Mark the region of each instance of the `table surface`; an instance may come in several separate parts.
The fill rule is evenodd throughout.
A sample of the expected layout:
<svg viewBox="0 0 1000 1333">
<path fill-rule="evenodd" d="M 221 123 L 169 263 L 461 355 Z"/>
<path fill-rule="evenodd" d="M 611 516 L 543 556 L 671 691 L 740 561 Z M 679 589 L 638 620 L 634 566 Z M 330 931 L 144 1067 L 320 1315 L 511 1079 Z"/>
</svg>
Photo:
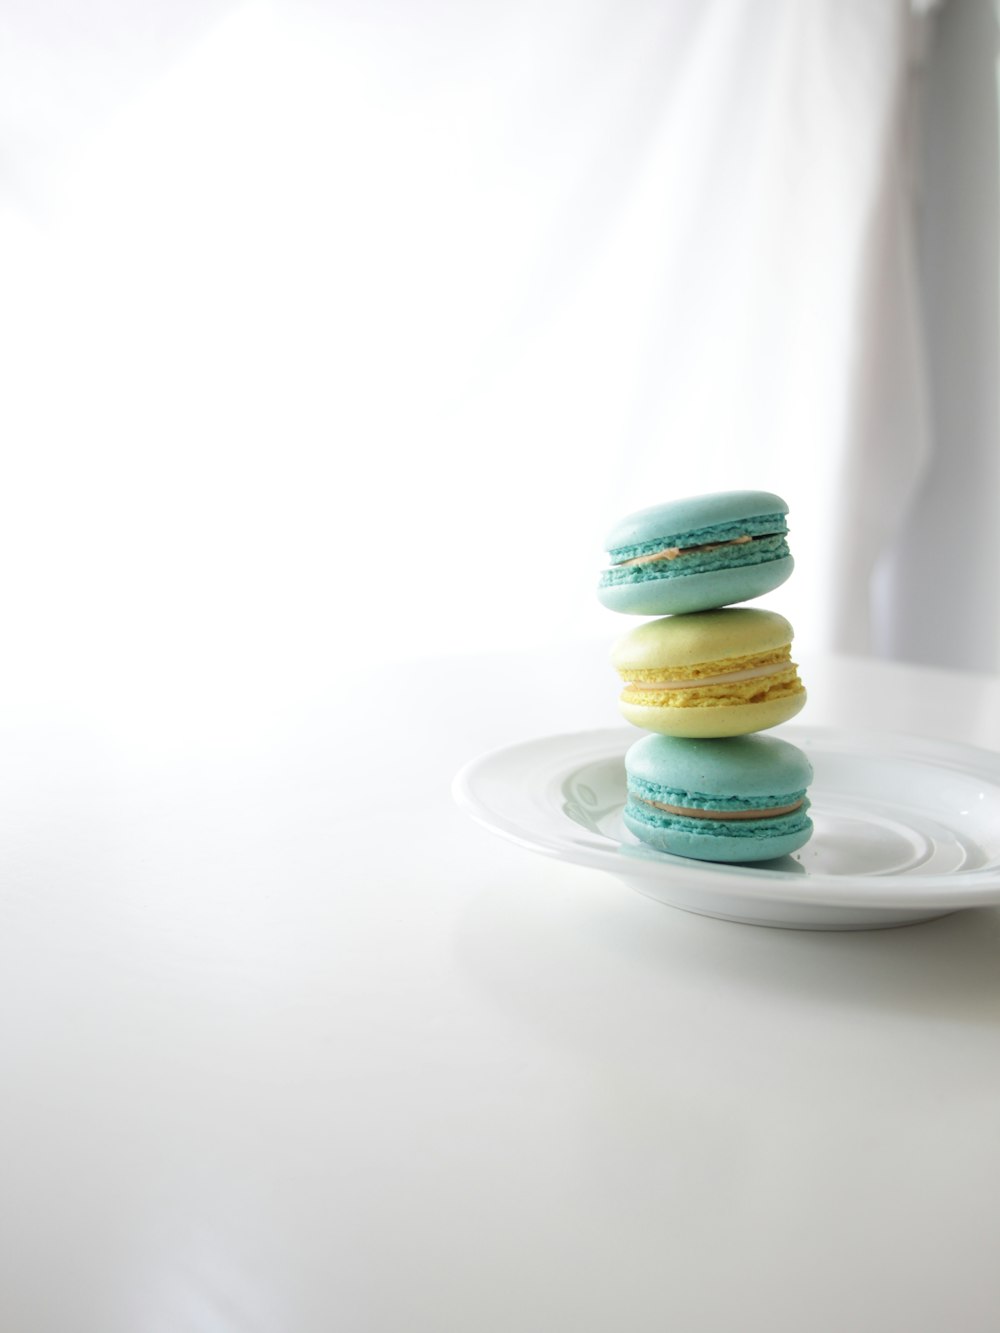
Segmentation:
<svg viewBox="0 0 1000 1333">
<path fill-rule="evenodd" d="M 535 735 L 619 724 L 603 643 L 542 652 L 422 661 L 344 676 L 270 726 L 231 736 L 155 724 L 157 716 L 5 720 L 0 958 L 3 1166 L 0 1182 L 0 1327 L 13 1333 L 270 1333 L 578 1333 L 691 1331 L 994 1333 L 1000 1321 L 1000 911 L 981 909 L 890 932 L 816 933 L 754 928 L 680 912 L 630 891 L 610 875 L 546 859 L 488 834 L 452 804 L 452 774 L 478 752 Z M 1000 750 L 1000 681 L 850 658 L 803 663 L 810 699 L 801 721 L 939 736 Z"/>
</svg>

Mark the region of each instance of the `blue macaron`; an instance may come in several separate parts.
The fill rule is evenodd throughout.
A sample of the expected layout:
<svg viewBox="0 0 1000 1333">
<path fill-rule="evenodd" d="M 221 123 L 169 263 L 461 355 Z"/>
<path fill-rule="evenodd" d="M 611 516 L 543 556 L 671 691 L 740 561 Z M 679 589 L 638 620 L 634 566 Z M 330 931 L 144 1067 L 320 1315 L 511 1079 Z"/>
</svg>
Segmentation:
<svg viewBox="0 0 1000 1333">
<path fill-rule="evenodd" d="M 796 746 L 775 737 L 754 735 L 719 739 L 692 739 L 650 734 L 631 746 L 625 756 L 628 798 L 623 813 L 624 823 L 634 836 L 659 851 L 700 860 L 732 863 L 762 861 L 786 855 L 804 846 L 812 834 L 807 790 L 814 774 L 807 758 Z"/>
<path fill-rule="evenodd" d="M 784 583 L 794 568 L 787 542 L 787 504 L 776 494 L 759 491 L 732 491 L 685 498 L 639 511 L 621 520 L 607 537 L 608 566 L 601 576 L 597 597 L 610 609 L 631 614 L 660 616 L 719 608 L 759 597 Z"/>
</svg>

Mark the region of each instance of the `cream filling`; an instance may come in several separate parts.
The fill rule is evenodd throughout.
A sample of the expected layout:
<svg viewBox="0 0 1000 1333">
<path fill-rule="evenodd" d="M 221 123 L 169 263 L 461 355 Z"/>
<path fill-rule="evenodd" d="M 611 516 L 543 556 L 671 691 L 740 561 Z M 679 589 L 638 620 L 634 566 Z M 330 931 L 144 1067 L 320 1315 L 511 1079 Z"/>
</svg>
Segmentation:
<svg viewBox="0 0 1000 1333">
<path fill-rule="evenodd" d="M 612 567 L 619 568 L 661 561 L 671 561 L 687 553 L 711 551 L 725 547 L 749 543 L 756 539 L 746 533 L 736 538 L 721 542 L 700 544 L 684 548 L 674 546 L 618 562 Z M 759 534 L 762 536 L 775 534 Z"/>
<path fill-rule="evenodd" d="M 654 801 L 643 801 L 642 803 L 666 812 L 686 817 L 716 820 L 742 820 L 771 818 L 791 813 L 800 808 L 805 801 L 801 799 L 788 805 L 764 809 L 718 811 L 699 808 L 681 807 Z"/>
<path fill-rule="evenodd" d="M 785 672 L 794 666 L 789 660 L 763 666 L 692 679 L 637 681 L 628 682 L 625 686 L 625 690 L 646 691 L 662 690 L 666 691 L 739 682 L 761 678 Z"/>
</svg>

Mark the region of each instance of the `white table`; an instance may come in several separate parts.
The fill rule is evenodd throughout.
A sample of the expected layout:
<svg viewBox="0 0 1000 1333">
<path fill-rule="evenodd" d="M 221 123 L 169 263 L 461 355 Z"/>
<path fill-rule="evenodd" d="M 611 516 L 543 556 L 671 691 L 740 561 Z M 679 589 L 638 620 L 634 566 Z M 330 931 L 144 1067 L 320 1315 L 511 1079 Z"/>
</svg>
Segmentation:
<svg viewBox="0 0 1000 1333">
<path fill-rule="evenodd" d="M 980 909 L 905 930 L 826 934 L 751 928 L 680 912 L 630 892 L 610 876 L 544 859 L 491 836 L 453 807 L 448 788 L 455 769 L 483 749 L 548 732 L 617 724 L 615 683 L 600 643 L 548 654 L 424 662 L 331 682 L 328 695 L 290 709 L 284 723 L 230 745 L 167 744 L 131 722 L 4 726 L 0 987 L 3 1151 L 0 1185 L 0 1328 L 8 1333 L 588 1333 L 859 1333 L 996 1333 L 1000 1312 L 1000 912 Z M 912 731 L 1000 748 L 1000 683 L 992 679 L 849 660 L 804 663 L 810 723 Z"/>
</svg>

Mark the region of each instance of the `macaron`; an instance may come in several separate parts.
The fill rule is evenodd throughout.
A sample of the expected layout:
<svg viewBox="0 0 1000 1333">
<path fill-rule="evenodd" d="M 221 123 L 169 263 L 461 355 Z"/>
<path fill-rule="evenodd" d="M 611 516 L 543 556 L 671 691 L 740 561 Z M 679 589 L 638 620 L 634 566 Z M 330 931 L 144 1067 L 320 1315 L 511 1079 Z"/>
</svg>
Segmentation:
<svg viewBox="0 0 1000 1333">
<path fill-rule="evenodd" d="M 722 607 L 756 598 L 780 586 L 795 567 L 787 543 L 787 505 L 778 495 L 761 491 L 730 491 L 679 499 L 630 514 L 616 525 L 607 537 L 608 566 L 599 579 L 598 598 L 608 608 L 629 614 L 650 615 L 680 614 Z"/>
<path fill-rule="evenodd" d="M 771 728 L 795 716 L 803 706 L 807 696 L 791 657 L 792 627 L 785 618 L 772 611 L 753 608 L 726 608 L 646 621 L 621 638 L 612 650 L 612 663 L 625 683 L 619 701 L 620 712 L 630 723 L 649 731 L 680 737 L 711 738 L 737 736 Z"/>
<path fill-rule="evenodd" d="M 700 860 L 727 862 L 759 861 L 786 855 L 804 846 L 813 832 L 806 792 L 814 774 L 807 758 L 796 746 L 774 737 L 754 735 L 718 740 L 701 740 L 652 735 L 637 741 L 625 754 L 628 793 L 622 819 L 634 836 L 659 851 Z"/>
</svg>

